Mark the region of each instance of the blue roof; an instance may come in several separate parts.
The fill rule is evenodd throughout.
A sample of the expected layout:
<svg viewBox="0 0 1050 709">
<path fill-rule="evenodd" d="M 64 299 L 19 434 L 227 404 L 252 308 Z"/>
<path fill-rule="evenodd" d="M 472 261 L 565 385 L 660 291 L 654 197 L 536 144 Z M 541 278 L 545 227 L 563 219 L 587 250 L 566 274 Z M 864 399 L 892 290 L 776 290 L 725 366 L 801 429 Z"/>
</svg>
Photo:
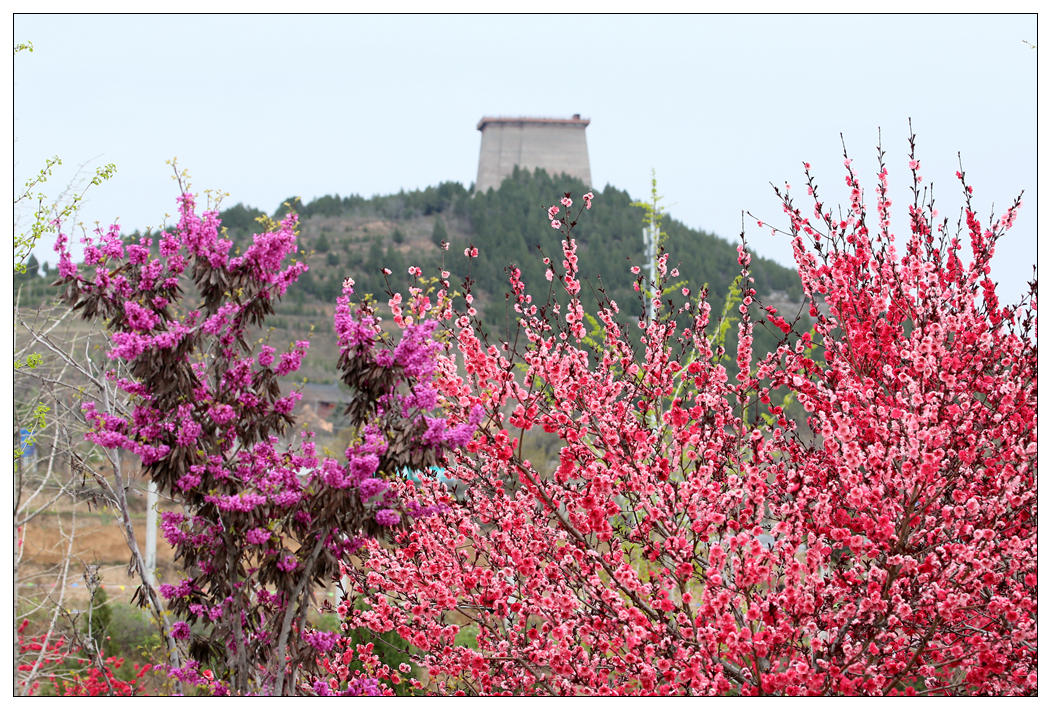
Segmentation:
<svg viewBox="0 0 1050 709">
<path fill-rule="evenodd" d="M 430 466 L 429 469 L 434 475 L 438 482 L 445 483 L 453 481 L 455 479 L 449 477 L 443 467 L 437 466 Z M 415 482 L 419 482 L 419 471 L 405 468 L 401 470 L 401 474 L 408 480 Z"/>
</svg>

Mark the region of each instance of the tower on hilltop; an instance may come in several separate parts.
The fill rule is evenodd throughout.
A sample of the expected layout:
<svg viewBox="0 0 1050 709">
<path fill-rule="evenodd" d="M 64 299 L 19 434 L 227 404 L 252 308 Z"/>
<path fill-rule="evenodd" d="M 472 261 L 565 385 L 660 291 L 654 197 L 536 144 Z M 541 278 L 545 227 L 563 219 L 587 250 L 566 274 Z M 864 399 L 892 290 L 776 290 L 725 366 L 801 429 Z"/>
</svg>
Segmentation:
<svg viewBox="0 0 1050 709">
<path fill-rule="evenodd" d="M 505 178 L 511 175 L 515 166 L 525 169 L 543 168 L 552 175 L 563 173 L 579 178 L 590 188 L 591 178 L 585 131 L 591 121 L 574 114 L 571 118 L 483 117 L 476 127 L 482 134 L 477 180 L 474 188 L 479 192 L 498 187 Z"/>
</svg>

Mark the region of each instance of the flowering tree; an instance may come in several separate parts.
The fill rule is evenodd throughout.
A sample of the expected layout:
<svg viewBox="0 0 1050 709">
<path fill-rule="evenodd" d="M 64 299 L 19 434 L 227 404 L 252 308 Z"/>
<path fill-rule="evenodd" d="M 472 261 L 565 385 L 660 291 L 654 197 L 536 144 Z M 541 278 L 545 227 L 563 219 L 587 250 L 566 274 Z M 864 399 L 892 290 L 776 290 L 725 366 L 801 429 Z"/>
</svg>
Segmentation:
<svg viewBox="0 0 1050 709">
<path fill-rule="evenodd" d="M 353 584 L 340 609 L 348 627 L 398 632 L 428 674 L 428 690 L 440 693 L 647 694 L 825 694 L 1028 693 L 1036 691 L 1036 404 L 1035 285 L 1021 307 L 1000 307 L 987 269 L 997 241 L 1012 224 L 1019 199 L 999 218 L 978 218 L 962 173 L 965 220 L 953 234 L 933 209 L 931 192 L 920 191 L 919 164 L 913 149 L 909 239 L 899 255 L 890 228 L 882 150 L 874 220 L 867 212 L 857 178 L 846 160 L 851 202 L 838 218 L 822 203 L 806 165 L 815 221 L 799 212 L 787 191 L 781 194 L 800 278 L 814 323 L 811 330 L 755 303 L 745 246 L 739 248 L 742 286 L 735 381 L 726 376 L 725 353 L 705 299 L 665 291 L 668 255 L 662 253 L 650 292 L 656 317 L 640 321 L 641 346 L 634 347 L 612 301 L 597 312 L 597 333 L 586 329 L 570 195 L 547 211 L 552 226 L 564 233 L 562 266 L 547 260 L 547 298 L 535 298 L 514 267 L 509 275 L 519 331 L 512 341 L 486 344 L 473 312 L 460 313 L 419 289 L 390 300 L 399 326 L 430 316 L 446 323 L 450 345 L 440 353 L 435 387 L 457 421 L 483 410 L 481 430 L 446 471 L 468 487 L 460 504 L 435 480 L 393 484 L 398 495 L 442 510 L 396 532 L 394 546 L 367 541 L 361 567 L 343 565 Z M 558 468 L 541 470 L 522 455 L 522 438 L 540 429 L 560 439 Z M 751 351 L 755 312 L 784 333 L 778 350 L 758 359 Z M 785 415 L 784 398 L 796 399 L 808 413 L 803 426 Z"/>
<path fill-rule="evenodd" d="M 21 660 L 15 666 L 15 689 L 20 695 L 37 695 L 43 687 L 50 690 L 55 696 L 133 696 L 136 690 L 136 684 L 152 667 L 148 664 L 141 666 L 134 664 L 136 672 L 134 677 L 126 681 L 117 678 L 112 672 L 123 665 L 125 659 L 112 656 L 104 658 L 92 649 L 81 647 L 79 653 L 74 654 L 65 637 L 58 637 L 52 641 L 49 633 L 30 637 L 24 636 L 29 622 L 27 618 L 18 625 L 16 642 Z M 93 663 L 88 659 L 78 655 L 97 656 L 97 661 Z M 47 685 L 41 683 L 40 676 L 46 677 Z"/>
<path fill-rule="evenodd" d="M 83 411 L 94 427 L 88 438 L 103 447 L 134 452 L 161 493 L 181 503 L 184 512 L 164 514 L 162 528 L 186 577 L 155 589 L 145 580 L 136 597 L 159 608 L 161 595 L 177 620 L 165 629 L 173 642 L 171 676 L 213 692 L 281 694 L 314 690 L 300 682 L 299 673 L 337 645 L 338 636 L 309 627 L 306 616 L 316 584 L 338 577 L 340 564 L 368 538 L 407 524 L 407 517 L 427 514 L 419 505 L 403 508 L 383 478 L 407 465 L 432 464 L 474 432 L 470 421 L 451 425 L 428 414 L 438 400 L 433 386 L 432 323 L 407 324 L 400 343 L 389 347 L 368 308 L 351 309 L 347 299 L 354 284 L 348 279 L 334 319 L 342 351 L 340 367 L 356 393 L 347 413 L 358 433 L 340 461 L 318 456 L 309 432 L 288 446 L 280 438 L 288 429 L 299 392 L 281 397 L 277 379 L 296 371 L 310 343 L 299 340 L 280 355 L 270 344 L 252 345 L 250 335 L 273 311 L 273 304 L 307 267 L 285 259 L 296 251 L 296 217 L 292 214 L 257 237 L 243 255 L 232 256 L 215 211 L 196 214 L 194 196 L 182 190 L 177 227 L 160 234 L 157 253 L 150 237 L 125 245 L 116 226 L 85 240 L 85 259 L 80 269 L 73 263 L 64 233 L 58 238 L 59 270 L 66 300 L 90 319 L 103 319 L 110 333 L 109 359 L 126 363 L 128 377 L 110 376 L 135 404 L 128 416 L 88 402 Z M 343 689 L 351 693 L 377 693 L 376 679 L 363 677 Z M 200 302 L 188 302 L 183 290 L 192 285 Z"/>
</svg>

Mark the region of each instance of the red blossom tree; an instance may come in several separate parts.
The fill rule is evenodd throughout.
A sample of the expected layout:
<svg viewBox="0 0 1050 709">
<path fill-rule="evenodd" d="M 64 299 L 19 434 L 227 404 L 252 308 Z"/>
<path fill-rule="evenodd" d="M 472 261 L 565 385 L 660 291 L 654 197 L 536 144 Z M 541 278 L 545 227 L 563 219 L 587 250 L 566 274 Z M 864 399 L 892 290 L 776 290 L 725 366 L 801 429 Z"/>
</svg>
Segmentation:
<svg viewBox="0 0 1050 709">
<path fill-rule="evenodd" d="M 1036 692 L 1036 399 L 1035 288 L 1017 308 L 1000 306 L 987 268 L 997 241 L 1012 224 L 1019 199 L 999 218 L 977 216 L 963 173 L 964 218 L 953 232 L 933 209 L 932 193 L 922 190 L 912 137 L 910 233 L 899 255 L 892 233 L 881 146 L 875 219 L 868 214 L 856 176 L 846 162 L 851 201 L 838 218 L 822 203 L 806 165 L 814 218 L 808 218 L 780 193 L 813 328 L 755 304 L 745 247 L 738 249 L 743 281 L 735 381 L 726 376 L 725 356 L 705 299 L 676 306 L 665 291 L 666 253 L 651 291 L 656 317 L 641 321 L 641 347 L 633 345 L 612 301 L 598 312 L 599 332 L 586 331 L 570 200 L 557 226 L 565 235 L 561 268 L 551 263 L 543 306 L 512 268 L 510 283 L 519 325 L 515 341 L 488 344 L 474 315 L 453 312 L 446 299 L 434 306 L 421 288 L 391 301 L 399 324 L 437 318 L 447 326 L 448 344 L 439 357 L 437 388 L 454 421 L 484 410 L 479 434 L 446 468 L 467 486 L 459 502 L 435 479 L 395 483 L 399 496 L 444 509 L 397 533 L 393 546 L 368 541 L 361 567 L 343 566 L 353 588 L 340 607 L 348 628 L 397 631 L 429 674 L 428 690 L 440 693 L 515 694 L 1023 694 Z M 537 428 L 561 439 L 557 469 L 537 467 L 522 455 L 521 438 Z M 752 356 L 753 312 L 785 333 L 777 350 L 762 358 Z M 807 411 L 802 426 L 783 411 L 786 395 Z M 476 646 L 456 641 L 467 626 L 477 628 Z"/>
<path fill-rule="evenodd" d="M 136 683 L 153 667 L 148 664 L 141 666 L 134 662 L 135 676 L 127 681 L 117 678 L 113 671 L 124 665 L 125 659 L 112 656 L 103 658 L 99 653 L 82 646 L 74 650 L 65 637 L 59 636 L 53 639 L 47 633 L 30 637 L 24 636 L 29 622 L 27 618 L 16 629 L 16 639 L 20 659 L 15 668 L 15 689 L 28 696 L 40 694 L 43 686 L 55 696 L 133 696 L 136 692 Z M 96 657 L 93 664 L 84 655 Z M 41 674 L 45 677 L 46 685 L 40 679 Z"/>
</svg>

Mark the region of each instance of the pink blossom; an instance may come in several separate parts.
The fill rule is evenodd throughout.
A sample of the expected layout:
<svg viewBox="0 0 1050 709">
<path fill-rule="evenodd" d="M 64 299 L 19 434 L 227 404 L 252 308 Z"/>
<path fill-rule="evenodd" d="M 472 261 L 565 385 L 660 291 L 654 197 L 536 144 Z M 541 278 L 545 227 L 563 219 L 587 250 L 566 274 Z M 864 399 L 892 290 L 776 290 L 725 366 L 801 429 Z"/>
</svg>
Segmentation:
<svg viewBox="0 0 1050 709">
<path fill-rule="evenodd" d="M 295 555 L 289 554 L 276 564 L 278 569 L 288 573 L 292 572 L 299 567 L 299 562 Z"/>
<path fill-rule="evenodd" d="M 384 526 L 392 526 L 397 525 L 400 521 L 400 516 L 396 511 L 389 509 L 382 509 L 376 512 L 375 517 L 377 523 Z"/>
<path fill-rule="evenodd" d="M 185 621 L 178 621 L 174 623 L 173 622 L 170 633 L 172 638 L 177 640 L 181 640 L 189 638 L 191 633 L 190 627 Z"/>
<path fill-rule="evenodd" d="M 268 345 L 262 345 L 259 353 L 257 356 L 257 361 L 260 366 L 268 367 L 273 363 L 274 359 L 275 348 Z"/>
<path fill-rule="evenodd" d="M 133 329 L 142 332 L 147 332 L 155 327 L 160 318 L 152 311 L 133 301 L 126 301 L 124 304 L 124 310 L 128 325 Z"/>
<path fill-rule="evenodd" d="M 251 544 L 262 545 L 270 538 L 272 533 L 266 529 L 257 527 L 247 532 L 244 538 Z"/>
</svg>

